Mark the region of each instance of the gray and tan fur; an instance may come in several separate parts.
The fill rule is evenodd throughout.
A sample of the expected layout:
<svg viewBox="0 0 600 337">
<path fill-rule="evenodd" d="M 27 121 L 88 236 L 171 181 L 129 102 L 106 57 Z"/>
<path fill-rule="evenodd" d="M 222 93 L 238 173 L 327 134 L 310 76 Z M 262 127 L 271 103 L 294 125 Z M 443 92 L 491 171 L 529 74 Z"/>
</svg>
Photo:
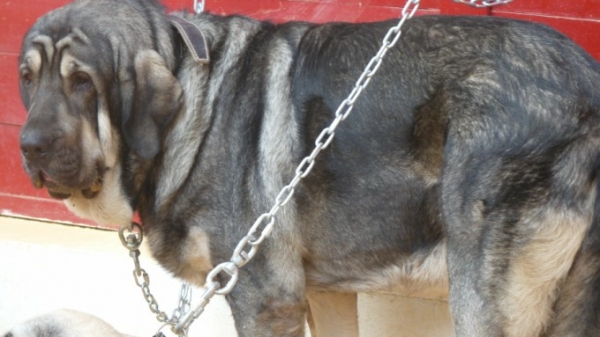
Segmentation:
<svg viewBox="0 0 600 337">
<path fill-rule="evenodd" d="M 397 46 L 390 50 L 377 75 L 355 105 L 353 113 L 337 130 L 334 142 L 317 159 L 313 172 L 303 181 L 294 198 L 278 216 L 276 228 L 252 262 L 242 269 L 238 286 L 228 297 L 240 336 L 303 336 L 307 292 L 349 292 L 395 289 L 415 291 L 424 286 L 448 287 L 456 336 L 524 337 L 535 336 L 600 336 L 600 244 L 597 190 L 600 159 L 600 65 L 569 39 L 542 25 L 505 19 L 431 16 L 409 19 Z M 269 209 L 278 192 L 291 178 L 301 159 L 312 151 L 315 138 L 327 124 L 394 21 L 363 24 L 268 23 L 237 16 L 176 14 L 191 20 L 205 35 L 211 63 L 195 63 L 184 40 L 173 30 L 160 5 L 151 0 L 80 0 L 43 16 L 25 36 L 21 58 L 21 91 L 30 115 L 20 135 L 24 164 L 36 187 L 44 187 L 76 213 L 101 223 L 128 225 L 134 211 L 139 211 L 155 258 L 175 275 L 200 285 L 210 267 L 230 258 L 233 249 L 259 214 Z"/>
</svg>

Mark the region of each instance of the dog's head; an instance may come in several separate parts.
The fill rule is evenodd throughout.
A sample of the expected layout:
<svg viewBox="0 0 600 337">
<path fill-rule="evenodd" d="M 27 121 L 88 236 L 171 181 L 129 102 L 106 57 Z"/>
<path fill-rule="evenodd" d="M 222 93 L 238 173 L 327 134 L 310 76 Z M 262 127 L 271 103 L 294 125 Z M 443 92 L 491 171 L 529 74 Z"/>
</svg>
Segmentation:
<svg viewBox="0 0 600 337">
<path fill-rule="evenodd" d="M 21 131 L 20 142 L 24 167 L 36 188 L 46 187 L 53 198 L 69 199 L 70 206 L 100 197 L 113 198 L 117 194 L 124 199 L 119 180 L 121 158 L 132 153 L 140 159 L 151 159 L 159 152 L 163 130 L 182 105 L 182 89 L 172 72 L 174 66 L 173 47 L 170 27 L 164 16 L 162 7 L 154 1 L 130 0 L 80 0 L 51 12 L 40 18 L 24 37 L 20 58 L 20 88 L 23 101 L 28 111 L 27 121 Z M 98 221 L 102 220 L 81 210 L 75 212 Z M 105 186 L 110 179 L 113 186 Z M 110 193 L 104 193 L 106 188 L 111 189 Z"/>
</svg>

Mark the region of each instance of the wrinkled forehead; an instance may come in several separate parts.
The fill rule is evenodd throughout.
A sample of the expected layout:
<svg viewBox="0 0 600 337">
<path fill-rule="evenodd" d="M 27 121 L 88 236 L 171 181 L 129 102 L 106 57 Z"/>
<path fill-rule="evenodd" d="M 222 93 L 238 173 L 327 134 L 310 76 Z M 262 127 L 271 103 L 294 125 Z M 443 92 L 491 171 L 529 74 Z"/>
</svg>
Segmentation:
<svg viewBox="0 0 600 337">
<path fill-rule="evenodd" d="M 21 55 L 21 62 L 30 60 L 43 61 L 38 59 L 44 58 L 46 61 L 50 61 L 66 50 L 79 50 L 83 46 L 93 46 L 89 35 L 84 32 L 77 27 L 69 27 L 68 32 L 58 35 L 48 30 L 34 30 L 30 31 L 23 44 Z M 103 43 L 97 39 L 95 40 L 99 43 Z"/>
<path fill-rule="evenodd" d="M 78 71 L 108 75 L 114 72 L 111 52 L 103 53 L 103 49 L 112 50 L 106 39 L 100 39 L 96 36 L 92 36 L 77 27 L 69 27 L 70 29 L 62 34 L 57 35 L 50 31 L 35 31 L 23 46 L 20 63 L 20 72 L 29 71 L 40 76 L 44 74 L 54 74 L 58 73 L 64 78 Z"/>
<path fill-rule="evenodd" d="M 86 51 L 100 57 L 105 54 L 113 54 L 118 51 L 113 50 L 120 43 L 128 43 L 135 39 L 135 45 L 141 48 L 152 48 L 152 38 L 143 32 L 152 31 L 143 12 L 129 5 L 127 1 L 93 0 L 95 1 L 78 1 L 52 11 L 39 18 L 26 35 L 23 41 L 21 56 L 23 62 L 31 50 L 41 52 L 49 61 L 64 50 L 72 49 L 71 53 L 77 54 Z"/>
</svg>

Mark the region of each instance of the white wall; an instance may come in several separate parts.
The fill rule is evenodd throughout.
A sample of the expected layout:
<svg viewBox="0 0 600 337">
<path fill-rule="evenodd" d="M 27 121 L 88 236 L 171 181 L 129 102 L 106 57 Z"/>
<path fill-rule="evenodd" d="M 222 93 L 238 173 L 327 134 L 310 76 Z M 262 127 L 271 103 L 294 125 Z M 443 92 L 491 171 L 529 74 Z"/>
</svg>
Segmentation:
<svg viewBox="0 0 600 337">
<path fill-rule="evenodd" d="M 141 292 L 135 284 L 132 273 L 133 265 L 126 249 L 121 246 L 117 233 L 113 232 L 20 220 L 0 217 L 0 333 L 18 323 L 39 314 L 59 308 L 67 308 L 85 312 L 97 316 L 113 325 L 119 331 L 136 336 L 153 336 L 160 326 L 149 310 Z M 210 304 L 205 313 L 192 327 L 190 336 L 210 336 L 219 337 L 236 335 L 228 306 L 222 297 L 216 297 Z M 180 285 L 166 274 L 149 256 L 142 251 L 142 266 L 151 276 L 150 288 L 160 305 L 160 309 L 170 315 L 177 303 Z"/>
</svg>

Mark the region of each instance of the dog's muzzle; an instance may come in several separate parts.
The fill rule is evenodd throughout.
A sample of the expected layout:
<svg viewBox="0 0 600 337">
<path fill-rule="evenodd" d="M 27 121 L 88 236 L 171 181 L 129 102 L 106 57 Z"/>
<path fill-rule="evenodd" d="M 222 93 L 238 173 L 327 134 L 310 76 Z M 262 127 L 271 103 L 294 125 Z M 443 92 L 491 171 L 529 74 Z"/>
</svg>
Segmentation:
<svg viewBox="0 0 600 337">
<path fill-rule="evenodd" d="M 46 187 L 51 197 L 58 199 L 67 199 L 76 191 L 81 191 L 82 195 L 89 199 L 94 197 L 101 191 L 105 168 L 102 163 L 97 163 L 94 169 L 87 173 L 82 174 L 82 160 L 83 152 L 68 145 L 62 138 L 53 136 L 52 132 L 47 132 L 38 128 L 33 128 L 26 125 L 21 132 L 20 145 L 24 167 L 36 189 Z"/>
</svg>

